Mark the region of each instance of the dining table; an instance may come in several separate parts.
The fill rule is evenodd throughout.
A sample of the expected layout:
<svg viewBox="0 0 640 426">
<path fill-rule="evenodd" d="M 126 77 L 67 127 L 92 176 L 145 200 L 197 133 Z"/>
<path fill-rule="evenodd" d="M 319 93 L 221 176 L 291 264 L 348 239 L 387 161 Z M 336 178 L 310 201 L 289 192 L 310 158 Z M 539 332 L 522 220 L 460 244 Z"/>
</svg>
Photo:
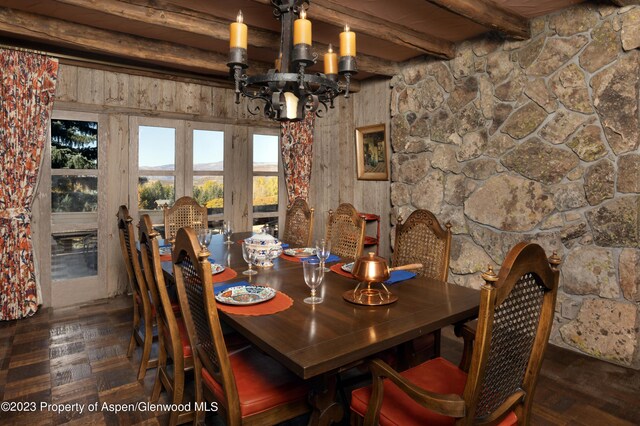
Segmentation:
<svg viewBox="0 0 640 426">
<path fill-rule="evenodd" d="M 241 239 L 249 237 L 252 233 L 237 233 L 232 236 L 233 244 L 225 244 L 222 235 L 214 235 L 209 246 L 211 260 L 237 272 L 237 276 L 227 282 L 214 284 L 214 288 L 234 282 L 245 281 L 252 285 L 269 286 L 293 299 L 291 305 L 285 309 L 269 315 L 253 315 L 233 314 L 219 308 L 219 315 L 224 322 L 298 376 L 310 382 L 314 393 L 309 397 L 314 409 L 309 424 L 329 424 L 340 421 L 345 411 L 337 399 L 337 377 L 340 372 L 363 362 L 381 352 L 453 324 L 477 317 L 479 303 L 479 291 L 450 283 L 420 276 L 387 286 L 398 299 L 394 303 L 377 306 L 366 306 L 349 302 L 342 296 L 346 291 L 354 289 L 358 282 L 355 278 L 331 271 L 326 273 L 318 293 L 325 301 L 313 305 L 302 302 L 311 293 L 304 280 L 302 263 L 281 257 L 275 259 L 273 267 L 266 269 L 257 268 L 257 275 L 247 276 L 241 273 L 248 267 L 242 256 Z M 173 275 L 172 262 L 163 262 L 164 273 L 171 280 Z"/>
</svg>

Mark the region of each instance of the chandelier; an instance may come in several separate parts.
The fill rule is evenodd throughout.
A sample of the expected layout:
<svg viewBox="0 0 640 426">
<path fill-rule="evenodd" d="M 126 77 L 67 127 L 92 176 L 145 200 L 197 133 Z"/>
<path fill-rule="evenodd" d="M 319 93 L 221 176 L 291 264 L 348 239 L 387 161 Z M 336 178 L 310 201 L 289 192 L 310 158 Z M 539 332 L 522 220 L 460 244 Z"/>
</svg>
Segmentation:
<svg viewBox="0 0 640 426">
<path fill-rule="evenodd" d="M 279 56 L 275 61 L 274 67 L 265 74 L 248 76 L 245 71 L 248 67 L 247 54 L 247 25 L 243 23 L 242 11 L 238 13 L 237 21 L 230 24 L 230 46 L 228 66 L 235 84 L 236 104 L 239 104 L 241 95 L 251 100 L 246 109 L 255 116 L 261 109 L 266 117 L 278 121 L 298 121 L 303 119 L 308 112 L 315 113 L 319 118 L 330 108 L 334 108 L 333 99 L 342 92 L 348 99 L 351 76 L 357 73 L 355 35 L 347 25 L 340 35 L 340 60 L 330 44 L 328 50 L 324 55 L 324 73 L 307 73 L 306 69 L 317 62 L 318 55 L 312 51 L 312 32 L 311 23 L 306 17 L 306 10 L 309 6 L 309 0 L 271 0 L 274 16 L 281 21 L 281 38 Z M 344 77 L 344 82 L 339 81 L 338 75 Z"/>
</svg>

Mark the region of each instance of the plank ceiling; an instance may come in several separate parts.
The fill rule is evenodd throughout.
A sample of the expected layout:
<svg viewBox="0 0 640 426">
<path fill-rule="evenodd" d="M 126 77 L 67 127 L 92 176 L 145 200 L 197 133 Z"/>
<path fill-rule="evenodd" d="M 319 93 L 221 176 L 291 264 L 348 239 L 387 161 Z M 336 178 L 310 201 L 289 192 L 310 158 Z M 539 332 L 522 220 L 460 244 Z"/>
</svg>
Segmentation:
<svg viewBox="0 0 640 426">
<path fill-rule="evenodd" d="M 228 48 L 228 26 L 240 8 L 249 27 L 249 56 L 253 70 L 266 70 L 278 54 L 280 22 L 273 18 L 271 0 L 0 0 L 0 44 L 29 47 L 49 52 L 131 66 L 136 66 L 209 78 L 225 77 L 228 73 L 226 65 Z M 338 44 L 338 34 L 346 23 L 357 32 L 359 79 L 377 75 L 393 75 L 401 62 L 423 55 L 450 58 L 454 56 L 456 43 L 493 30 L 508 38 L 522 39 L 529 37 L 529 19 L 571 6 L 584 0 L 311 0 L 307 15 L 313 24 L 314 48 L 320 55 L 329 43 Z"/>
</svg>

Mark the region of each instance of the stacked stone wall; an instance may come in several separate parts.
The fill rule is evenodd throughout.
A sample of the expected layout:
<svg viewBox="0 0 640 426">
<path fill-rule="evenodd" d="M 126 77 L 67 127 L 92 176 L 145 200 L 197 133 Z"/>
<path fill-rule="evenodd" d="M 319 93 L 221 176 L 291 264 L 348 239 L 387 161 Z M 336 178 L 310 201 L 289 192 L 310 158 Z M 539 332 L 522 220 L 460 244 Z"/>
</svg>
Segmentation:
<svg viewBox="0 0 640 426">
<path fill-rule="evenodd" d="M 461 45 L 453 61 L 418 60 L 409 64 L 392 81 L 392 222 L 418 208 L 431 210 L 442 222 L 451 221 L 454 233 L 449 277 L 458 284 L 478 288 L 482 282 L 479 274 L 490 264 L 499 267 L 509 249 L 520 240 L 539 242 L 549 254 L 555 249 L 563 260 L 552 342 L 616 363 L 640 368 L 640 57 L 640 5 L 622 8 L 600 4 L 585 4 L 532 21 L 532 37 L 525 41 L 510 41 L 493 34 Z"/>
</svg>

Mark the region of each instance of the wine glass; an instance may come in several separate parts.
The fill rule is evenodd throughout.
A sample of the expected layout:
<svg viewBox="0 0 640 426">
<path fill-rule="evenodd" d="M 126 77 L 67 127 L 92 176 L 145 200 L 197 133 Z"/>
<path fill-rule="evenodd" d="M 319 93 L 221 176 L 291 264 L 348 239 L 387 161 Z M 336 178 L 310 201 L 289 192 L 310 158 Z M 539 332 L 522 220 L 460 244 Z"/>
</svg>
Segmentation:
<svg viewBox="0 0 640 426">
<path fill-rule="evenodd" d="M 226 238 L 225 244 L 232 244 L 231 237 L 233 231 L 232 228 L 232 224 L 230 220 L 228 220 L 223 222 L 223 233 Z"/>
<path fill-rule="evenodd" d="M 211 241 L 213 235 L 212 230 L 211 230 L 207 228 L 199 230 L 198 235 L 198 239 L 202 249 L 204 250 L 208 250 L 209 245 Z"/>
<path fill-rule="evenodd" d="M 322 283 L 324 275 L 324 269 L 318 260 L 312 259 L 314 260 L 305 260 L 303 263 L 303 270 L 305 282 L 311 288 L 311 295 L 303 300 L 306 304 L 317 304 L 323 302 L 323 298 L 316 295 L 316 290 Z"/>
<path fill-rule="evenodd" d="M 325 239 L 321 239 L 316 241 L 315 247 L 316 249 L 316 256 L 320 259 L 321 265 L 325 273 L 331 270 L 325 267 L 325 261 L 329 258 L 330 254 L 330 246 L 331 248 L 330 240 Z"/>
<path fill-rule="evenodd" d="M 253 263 L 255 259 L 256 251 L 251 249 L 244 240 L 242 243 L 242 251 L 243 257 L 245 261 L 248 265 L 248 270 L 243 271 L 243 275 L 254 275 L 258 272 L 252 269 Z"/>
</svg>

